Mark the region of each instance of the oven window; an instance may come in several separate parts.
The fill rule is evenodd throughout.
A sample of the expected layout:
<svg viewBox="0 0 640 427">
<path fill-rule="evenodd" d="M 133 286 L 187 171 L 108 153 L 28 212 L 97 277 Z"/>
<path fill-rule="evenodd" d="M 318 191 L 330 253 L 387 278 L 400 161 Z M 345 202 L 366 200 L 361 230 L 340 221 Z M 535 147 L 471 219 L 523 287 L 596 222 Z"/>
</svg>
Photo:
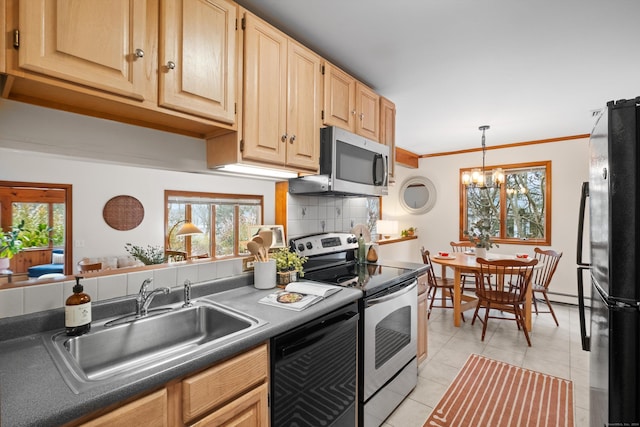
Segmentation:
<svg viewBox="0 0 640 427">
<path fill-rule="evenodd" d="M 405 347 L 410 344 L 411 338 L 411 306 L 405 306 L 390 314 L 383 319 L 376 325 L 375 332 L 375 368 L 377 369 L 399 352 Z"/>
</svg>

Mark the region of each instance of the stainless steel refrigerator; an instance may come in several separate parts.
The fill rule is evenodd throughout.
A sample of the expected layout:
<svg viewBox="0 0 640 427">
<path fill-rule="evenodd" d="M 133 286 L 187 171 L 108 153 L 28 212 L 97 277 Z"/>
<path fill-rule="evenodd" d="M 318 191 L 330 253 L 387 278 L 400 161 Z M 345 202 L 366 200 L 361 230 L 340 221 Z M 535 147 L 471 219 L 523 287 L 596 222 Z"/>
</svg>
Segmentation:
<svg viewBox="0 0 640 427">
<path fill-rule="evenodd" d="M 589 182 L 583 186 L 578 237 L 578 288 L 583 349 L 590 351 L 590 427 L 640 426 L 640 208 L 640 97 L 635 99 L 609 102 L 594 126 L 590 140 L 590 165 Z M 584 237 L 584 214 L 589 211 L 590 263 L 582 262 L 582 245 Z M 584 300 L 583 270 L 589 270 L 591 282 L 591 299 Z"/>
</svg>

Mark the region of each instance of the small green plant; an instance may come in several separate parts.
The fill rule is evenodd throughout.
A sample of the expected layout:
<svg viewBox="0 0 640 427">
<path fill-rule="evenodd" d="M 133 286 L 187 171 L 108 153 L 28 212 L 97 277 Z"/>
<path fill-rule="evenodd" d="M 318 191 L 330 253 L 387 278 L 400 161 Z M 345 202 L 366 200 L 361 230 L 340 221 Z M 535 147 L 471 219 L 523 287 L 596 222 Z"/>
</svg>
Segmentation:
<svg viewBox="0 0 640 427">
<path fill-rule="evenodd" d="M 35 229 L 25 229 L 20 233 L 19 237 L 23 244 L 23 248 L 32 247 L 47 247 L 52 239 L 51 234 L 53 228 L 44 223 L 40 223 Z"/>
<path fill-rule="evenodd" d="M 491 241 L 491 228 L 492 230 L 491 222 L 487 219 L 481 219 L 476 222 L 472 224 L 472 230 L 463 230 L 463 235 L 467 236 L 468 240 L 473 243 L 476 248 L 480 248 L 491 249 L 494 245 L 499 248 L 499 245 Z"/>
<path fill-rule="evenodd" d="M 417 232 L 418 228 L 416 227 L 410 227 L 401 231 L 401 236 L 403 237 L 407 237 L 412 236 Z"/>
<path fill-rule="evenodd" d="M 25 222 L 23 221 L 17 225 L 13 225 L 10 231 L 4 231 L 0 230 L 0 258 L 6 258 L 10 259 L 16 254 L 23 250 L 23 242 L 20 236 L 24 230 L 24 226 Z"/>
<path fill-rule="evenodd" d="M 125 249 L 130 255 L 144 263 L 146 265 L 151 265 L 164 263 L 164 250 L 160 247 L 148 245 L 146 248 L 128 243 L 125 244 Z"/>
<path fill-rule="evenodd" d="M 293 252 L 290 251 L 289 248 L 281 248 L 273 254 L 273 257 L 276 261 L 276 267 L 277 271 L 281 272 L 292 271 L 297 271 L 302 278 L 304 276 L 303 265 L 307 260 L 307 257 L 302 257 Z"/>
</svg>

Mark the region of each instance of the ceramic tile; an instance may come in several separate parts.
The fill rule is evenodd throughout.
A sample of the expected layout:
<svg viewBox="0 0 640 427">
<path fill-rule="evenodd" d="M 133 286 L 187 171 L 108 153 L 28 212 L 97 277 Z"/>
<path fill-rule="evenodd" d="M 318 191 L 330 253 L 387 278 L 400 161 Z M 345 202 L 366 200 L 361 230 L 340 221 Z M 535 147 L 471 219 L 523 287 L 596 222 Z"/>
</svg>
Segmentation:
<svg viewBox="0 0 640 427">
<path fill-rule="evenodd" d="M 242 261 L 238 259 L 233 259 L 229 260 L 217 261 L 217 278 L 229 277 L 232 276 L 237 275 L 242 273 Z"/>
<path fill-rule="evenodd" d="M 52 283 L 43 285 L 29 286 L 24 289 L 24 314 L 27 314 L 52 309 L 63 307 L 63 286 L 59 283 Z"/>
<path fill-rule="evenodd" d="M 172 288 L 177 285 L 177 267 L 169 267 L 156 270 L 153 270 L 153 283 L 151 288 L 154 289 L 162 287 L 167 287 Z"/>
<path fill-rule="evenodd" d="M 19 288 L 0 290 L 0 318 L 16 316 L 24 314 L 24 287 Z"/>
<path fill-rule="evenodd" d="M 198 281 L 204 281 L 213 280 L 217 278 L 217 262 L 211 262 L 207 263 L 198 264 Z"/>
<path fill-rule="evenodd" d="M 194 264 L 189 265 L 185 265 L 177 267 L 177 282 L 176 286 L 181 288 L 184 284 L 185 280 L 189 280 L 193 283 L 198 282 L 198 266 Z"/>
<path fill-rule="evenodd" d="M 98 292 L 97 294 L 98 300 L 103 300 L 126 296 L 127 294 L 127 276 L 124 274 L 119 274 L 117 275 L 97 277 L 97 284 Z"/>
</svg>

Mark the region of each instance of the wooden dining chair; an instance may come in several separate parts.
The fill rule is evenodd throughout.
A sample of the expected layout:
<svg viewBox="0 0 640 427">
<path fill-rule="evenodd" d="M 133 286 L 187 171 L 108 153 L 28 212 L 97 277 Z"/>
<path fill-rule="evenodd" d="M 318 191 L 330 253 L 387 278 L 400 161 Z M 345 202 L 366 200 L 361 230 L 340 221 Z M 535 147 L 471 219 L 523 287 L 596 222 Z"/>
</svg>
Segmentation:
<svg viewBox="0 0 640 427">
<path fill-rule="evenodd" d="M 454 281 L 440 278 L 435 275 L 434 267 L 431 261 L 430 252 L 423 247 L 421 247 L 421 254 L 424 264 L 428 265 L 427 276 L 428 285 L 427 292 L 427 297 L 430 301 L 427 312 L 427 318 L 429 318 L 433 307 L 440 308 L 453 308 L 453 291 Z M 440 304 L 433 306 L 436 299 L 440 299 Z M 451 301 L 451 305 L 447 305 L 447 297 Z M 462 320 L 465 321 L 464 317 L 464 313 L 461 313 Z M 439 297 L 438 296 L 438 290 L 440 290 Z"/>
<path fill-rule="evenodd" d="M 475 247 L 473 243 L 469 241 L 451 241 L 450 244 L 452 252 L 458 252 L 460 253 L 465 252 Z M 463 273 L 461 275 L 461 280 L 462 290 L 472 290 L 475 288 L 466 288 L 467 278 L 473 283 L 475 280 L 475 274 Z"/>
<path fill-rule="evenodd" d="M 524 314 L 524 305 L 526 301 L 526 294 L 531 282 L 534 266 L 538 263 L 537 259 L 524 260 L 506 259 L 491 261 L 478 257 L 477 262 L 480 266 L 480 270 L 475 275 L 476 293 L 478 301 L 472 322 L 472 326 L 477 318 L 483 323 L 481 340 L 484 341 L 489 318 L 515 320 L 518 328 L 523 330 L 528 346 L 532 346 L 525 323 Z M 495 316 L 491 315 L 491 310 L 498 310 L 504 313 L 512 313 L 515 317 Z M 485 308 L 484 320 L 479 315 L 479 308 Z"/>
<path fill-rule="evenodd" d="M 169 262 L 171 261 L 176 262 L 183 261 L 187 260 L 188 257 L 186 252 L 184 251 L 170 250 L 165 250 L 165 262 Z"/>
<path fill-rule="evenodd" d="M 537 247 L 534 250 L 534 258 L 538 260 L 542 265 L 542 267 L 534 271 L 531 283 L 534 307 L 536 315 L 539 313 L 551 313 L 552 316 L 557 326 L 560 326 L 547 294 L 550 283 L 555 272 L 560 259 L 564 253 L 551 250 L 544 250 Z M 542 295 L 550 311 L 539 311 L 535 297 L 537 293 Z"/>
<path fill-rule="evenodd" d="M 78 262 L 78 270 L 81 272 L 91 272 L 100 271 L 102 268 L 102 263 L 100 262 L 91 262 L 87 259 L 83 259 Z"/>
</svg>

